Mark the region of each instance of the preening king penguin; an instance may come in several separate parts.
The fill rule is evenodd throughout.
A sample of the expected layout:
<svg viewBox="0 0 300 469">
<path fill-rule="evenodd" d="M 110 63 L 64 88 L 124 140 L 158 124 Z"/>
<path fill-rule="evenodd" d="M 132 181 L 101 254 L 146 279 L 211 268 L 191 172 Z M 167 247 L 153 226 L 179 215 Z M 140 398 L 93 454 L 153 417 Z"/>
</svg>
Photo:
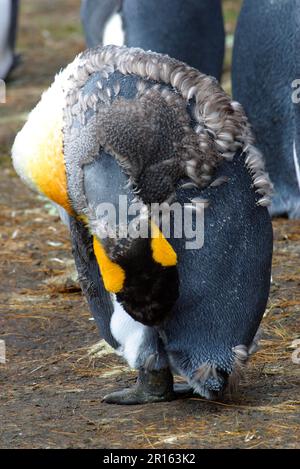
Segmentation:
<svg viewBox="0 0 300 469">
<path fill-rule="evenodd" d="M 274 195 L 271 207 L 272 216 L 287 216 L 291 218 L 300 218 L 300 114 L 299 93 L 300 61 L 297 47 L 300 37 L 300 0 L 285 1 L 261 0 L 244 0 L 243 6 L 239 18 L 236 32 L 233 59 L 233 95 L 243 106 L 252 126 L 258 145 L 266 158 L 266 167 L 274 184 Z"/>
<path fill-rule="evenodd" d="M 268 299 L 272 251 L 272 229 L 267 207 L 270 201 L 271 186 L 261 154 L 254 145 L 251 131 L 241 106 L 226 95 L 216 80 L 169 56 L 134 48 L 107 46 L 88 50 L 79 55 L 56 79 L 29 117 L 27 122 L 16 138 L 12 151 L 14 166 L 24 181 L 57 203 L 68 213 L 74 255 L 82 287 L 102 335 L 139 373 L 137 384 L 133 388 L 115 392 L 105 397 L 106 402 L 124 404 L 160 401 L 174 398 L 173 373 L 183 376 L 194 391 L 208 398 L 219 396 L 235 379 L 253 349 L 253 342 Z M 204 211 L 204 245 L 187 250 L 187 234 L 178 237 L 171 225 L 170 233 L 164 233 L 159 219 L 153 222 L 151 216 L 153 203 L 160 203 L 166 208 L 173 201 L 196 214 L 200 204 Z M 129 216 L 126 223 L 118 216 L 114 225 L 101 209 L 112 205 L 118 214 L 123 199 Z M 148 231 L 145 237 L 134 236 L 145 219 Z M 138 214 L 131 215 L 130 207 L 136 203 L 141 205 Z M 124 231 L 131 223 L 134 228 L 124 236 Z M 196 218 L 192 216 L 192 229 L 196 230 Z M 108 236 L 115 227 L 114 236 Z"/>
</svg>

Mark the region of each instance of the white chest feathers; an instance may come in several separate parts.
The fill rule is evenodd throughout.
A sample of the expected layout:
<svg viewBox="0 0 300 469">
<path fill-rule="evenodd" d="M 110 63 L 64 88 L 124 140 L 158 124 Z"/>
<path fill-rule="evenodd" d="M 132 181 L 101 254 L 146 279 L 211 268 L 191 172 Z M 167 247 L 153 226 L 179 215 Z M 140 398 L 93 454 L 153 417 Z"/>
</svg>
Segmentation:
<svg viewBox="0 0 300 469">
<path fill-rule="evenodd" d="M 131 368 L 135 368 L 136 363 L 139 353 L 140 348 L 143 343 L 144 335 L 146 328 L 148 327 L 134 320 L 131 316 L 126 313 L 121 304 L 117 302 L 116 298 L 114 298 L 114 312 L 112 316 L 110 326 L 112 335 L 120 345 L 118 352 L 125 358 Z"/>
</svg>

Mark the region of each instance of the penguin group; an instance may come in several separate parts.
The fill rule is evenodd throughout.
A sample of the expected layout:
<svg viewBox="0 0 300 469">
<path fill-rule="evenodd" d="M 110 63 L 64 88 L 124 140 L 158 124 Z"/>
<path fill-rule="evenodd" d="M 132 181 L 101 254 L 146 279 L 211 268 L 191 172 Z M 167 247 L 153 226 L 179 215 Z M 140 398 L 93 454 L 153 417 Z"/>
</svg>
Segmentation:
<svg viewBox="0 0 300 469">
<path fill-rule="evenodd" d="M 263 153 L 266 163 L 266 168 L 274 185 L 274 192 L 270 209 L 271 217 L 284 216 L 296 219 L 300 219 L 300 191 L 299 124 L 300 114 L 299 91 L 300 67 L 297 50 L 299 36 L 300 8 L 300 0 L 243 0 L 234 37 L 232 72 L 232 91 L 234 99 L 242 104 L 253 130 L 258 147 Z M 119 14 L 122 20 L 124 41 L 126 45 L 164 53 L 183 61 L 203 72 L 221 80 L 224 59 L 225 39 L 221 0 L 165 0 L 161 3 L 154 0 L 114 0 L 110 1 L 84 0 L 82 4 L 82 18 L 88 46 L 94 47 L 103 41 L 109 17 L 115 13 Z"/>
<path fill-rule="evenodd" d="M 98 16 L 99 30 L 90 28 L 87 13 L 94 0 L 83 2 L 83 22 L 91 42 L 96 30 L 98 42 L 102 40 L 104 24 L 115 10 L 122 13 L 126 46 L 95 46 L 80 54 L 61 72 L 33 111 L 16 138 L 12 152 L 15 169 L 25 182 L 57 204 L 69 226 L 74 257 L 82 288 L 101 335 L 131 367 L 138 370 L 138 379 L 133 387 L 113 392 L 103 398 L 106 403 L 136 404 L 172 400 L 188 390 L 214 400 L 236 386 L 242 369 L 256 348 L 256 335 L 269 297 L 272 254 L 272 226 L 268 209 L 273 188 L 242 105 L 224 92 L 216 79 L 221 75 L 224 50 L 224 31 L 220 1 L 200 0 L 163 2 L 145 1 L 99 2 L 106 6 Z M 152 206 L 159 203 L 166 212 L 172 202 L 189 210 L 193 233 L 197 231 L 196 214 L 202 212 L 204 240 L 200 247 L 188 249 L 183 216 L 181 220 L 182 236 L 178 237 L 173 222 L 168 233 L 163 230 L 163 216 L 153 221 Z M 126 222 L 137 229 L 146 221 L 147 236 L 122 235 L 126 227 L 118 216 L 114 227 L 98 208 L 106 204 L 113 206 L 118 212 L 125 199 L 127 212 L 136 203 L 140 210 Z M 236 44 L 234 69 L 243 72 L 239 54 L 243 54 L 241 45 Z M 176 375 L 183 377 L 189 387 L 182 389 L 173 383 Z M 241 35 L 243 15 L 250 16 L 246 0 L 237 32 Z M 108 236 L 115 227 L 114 236 Z"/>
</svg>

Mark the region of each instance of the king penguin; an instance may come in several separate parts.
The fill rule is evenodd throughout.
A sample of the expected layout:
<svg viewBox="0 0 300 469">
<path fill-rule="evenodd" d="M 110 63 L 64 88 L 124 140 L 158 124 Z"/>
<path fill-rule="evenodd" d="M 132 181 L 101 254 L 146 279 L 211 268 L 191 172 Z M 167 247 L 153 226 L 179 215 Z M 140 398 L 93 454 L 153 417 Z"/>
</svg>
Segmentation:
<svg viewBox="0 0 300 469">
<path fill-rule="evenodd" d="M 271 216 L 287 216 L 291 218 L 300 218 L 300 115 L 299 92 L 300 62 L 297 47 L 300 37 L 300 0 L 285 1 L 261 0 L 244 0 L 235 35 L 233 61 L 233 95 L 243 106 L 252 126 L 258 145 L 266 158 L 266 167 L 274 184 L 274 195 L 271 207 Z"/>
<path fill-rule="evenodd" d="M 16 57 L 14 53 L 15 47 L 17 27 L 18 5 L 18 0 L 0 0 L 0 8 L 1 12 L 0 21 L 0 79 L 6 80 L 9 74 L 16 64 Z"/>
<path fill-rule="evenodd" d="M 114 392 L 104 397 L 105 402 L 120 404 L 136 404 L 169 400 L 177 396 L 172 377 L 177 374 L 184 378 L 192 390 L 207 398 L 216 398 L 232 387 L 255 347 L 255 336 L 265 309 L 269 293 L 272 249 L 272 228 L 267 206 L 270 202 L 271 186 L 261 154 L 254 145 L 252 133 L 241 105 L 226 95 L 216 80 L 169 56 L 134 48 L 108 46 L 94 48 L 82 53 L 58 75 L 17 136 L 12 151 L 15 169 L 25 182 L 59 205 L 68 214 L 74 256 L 82 287 L 103 338 L 139 373 L 134 387 Z M 204 211 L 203 226 L 204 242 L 199 246 L 187 248 L 190 236 L 183 228 L 181 236 L 172 228 L 166 234 L 161 223 L 162 218 L 152 219 L 153 205 L 158 203 L 167 209 L 171 202 L 190 211 L 193 232 L 197 234 L 196 213 Z M 108 217 L 104 209 L 114 207 L 119 214 L 115 219 Z M 120 209 L 124 202 L 128 218 L 124 223 Z M 146 236 L 136 236 L 145 220 Z M 133 204 L 138 204 L 139 212 L 130 212 Z M 184 228 L 184 219 L 179 224 Z"/>
<path fill-rule="evenodd" d="M 206 74 L 211 75 L 220 80 L 222 71 L 224 55 L 225 38 L 221 0 L 167 0 L 159 2 L 155 0 L 84 0 L 82 4 L 81 15 L 88 48 L 104 44 L 109 19 L 115 14 L 120 16 L 123 33 L 123 43 L 130 47 L 139 47 L 143 49 L 163 53 L 187 63 Z"/>
</svg>

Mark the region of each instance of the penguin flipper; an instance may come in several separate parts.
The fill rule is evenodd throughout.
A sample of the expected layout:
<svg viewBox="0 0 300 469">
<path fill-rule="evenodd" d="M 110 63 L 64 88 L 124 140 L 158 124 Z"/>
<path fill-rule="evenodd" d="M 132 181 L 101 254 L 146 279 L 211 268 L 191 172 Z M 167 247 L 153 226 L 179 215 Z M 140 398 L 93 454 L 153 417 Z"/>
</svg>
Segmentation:
<svg viewBox="0 0 300 469">
<path fill-rule="evenodd" d="M 113 312 L 113 304 L 110 295 L 104 287 L 99 268 L 93 249 L 93 241 L 86 227 L 79 221 L 70 216 L 70 232 L 72 244 L 72 249 L 77 269 L 82 290 L 87 299 L 90 309 L 98 327 L 101 335 L 111 347 L 116 349 L 119 345 L 112 335 L 110 328 L 110 322 Z"/>
</svg>

